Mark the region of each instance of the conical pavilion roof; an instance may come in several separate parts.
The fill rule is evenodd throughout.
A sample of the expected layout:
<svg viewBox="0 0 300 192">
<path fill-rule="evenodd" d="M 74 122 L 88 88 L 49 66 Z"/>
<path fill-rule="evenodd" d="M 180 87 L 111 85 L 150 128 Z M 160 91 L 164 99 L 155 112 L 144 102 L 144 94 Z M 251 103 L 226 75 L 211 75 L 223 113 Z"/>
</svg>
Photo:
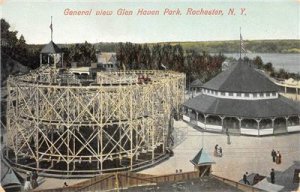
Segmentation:
<svg viewBox="0 0 300 192">
<path fill-rule="evenodd" d="M 49 54 L 49 53 L 53 54 L 54 53 L 61 53 L 61 49 L 52 41 L 49 42 L 49 43 L 42 48 L 41 53 Z"/>
<path fill-rule="evenodd" d="M 197 154 L 191 161 L 194 165 L 207 165 L 216 163 L 211 159 L 211 158 L 204 150 L 202 147 L 199 152 Z"/>
<path fill-rule="evenodd" d="M 205 88 L 225 92 L 239 92 L 245 93 L 268 92 L 275 92 L 279 91 L 278 86 L 272 82 L 269 78 L 249 64 L 243 62 L 239 62 L 239 63 L 232 65 L 228 70 L 224 71 L 206 83 L 201 87 Z"/>
</svg>

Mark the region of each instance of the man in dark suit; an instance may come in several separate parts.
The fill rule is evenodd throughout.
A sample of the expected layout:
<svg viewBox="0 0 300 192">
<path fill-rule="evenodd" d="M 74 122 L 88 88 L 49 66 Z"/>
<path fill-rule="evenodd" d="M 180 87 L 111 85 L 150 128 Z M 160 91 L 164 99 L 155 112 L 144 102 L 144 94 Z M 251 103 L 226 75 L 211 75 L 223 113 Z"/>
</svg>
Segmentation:
<svg viewBox="0 0 300 192">
<path fill-rule="evenodd" d="M 274 184 L 275 182 L 275 172 L 273 168 L 272 167 L 270 175 L 271 179 L 271 183 Z"/>
<path fill-rule="evenodd" d="M 272 159 L 273 157 L 273 162 L 275 162 L 276 156 L 276 151 L 273 149 L 271 153 Z"/>
<path fill-rule="evenodd" d="M 250 185 L 250 183 L 247 178 L 248 176 L 248 172 L 247 172 L 243 175 L 243 180 L 245 185 L 246 184 Z"/>
</svg>

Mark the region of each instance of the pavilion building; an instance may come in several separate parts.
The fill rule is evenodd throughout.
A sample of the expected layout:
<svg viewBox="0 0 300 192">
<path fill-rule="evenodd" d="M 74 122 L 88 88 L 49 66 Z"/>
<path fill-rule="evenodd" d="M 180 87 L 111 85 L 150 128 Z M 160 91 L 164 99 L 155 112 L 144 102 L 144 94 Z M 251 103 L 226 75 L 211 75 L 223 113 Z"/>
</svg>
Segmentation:
<svg viewBox="0 0 300 192">
<path fill-rule="evenodd" d="M 201 128 L 207 130 L 229 133 L 238 133 L 246 135 L 254 135 L 258 136 L 265 135 L 269 135 L 281 133 L 300 131 L 300 125 L 299 121 L 300 115 L 300 104 L 284 97 L 279 94 L 279 87 L 260 71 L 255 69 L 253 65 L 239 61 L 238 63 L 234 64 L 228 69 L 224 71 L 203 85 L 201 94 L 187 101 L 183 105 L 183 120 Z"/>
</svg>

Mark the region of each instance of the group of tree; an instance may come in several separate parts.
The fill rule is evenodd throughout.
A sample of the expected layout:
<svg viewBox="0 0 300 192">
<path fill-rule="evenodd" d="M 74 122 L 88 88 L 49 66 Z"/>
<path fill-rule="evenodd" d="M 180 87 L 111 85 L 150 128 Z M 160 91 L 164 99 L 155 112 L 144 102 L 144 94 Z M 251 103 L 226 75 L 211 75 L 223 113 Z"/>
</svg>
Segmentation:
<svg viewBox="0 0 300 192">
<path fill-rule="evenodd" d="M 256 65 L 257 68 L 263 70 L 269 74 L 272 77 L 276 79 L 287 79 L 291 78 L 299 80 L 300 79 L 300 75 L 296 73 L 290 73 L 281 68 L 282 69 L 276 70 L 275 70 L 271 62 L 264 63 L 260 56 L 256 56 L 255 58 L 251 59 L 250 59 L 246 57 L 245 56 L 244 60 L 249 61 Z"/>
<path fill-rule="evenodd" d="M 222 54 L 216 55 L 211 55 L 205 52 L 200 53 L 193 50 L 184 50 L 180 44 L 171 45 L 170 43 L 164 44 L 135 44 L 128 42 L 126 43 L 119 43 L 117 47 L 116 53 L 117 59 L 119 63 L 121 69 L 131 70 L 144 69 L 165 69 L 183 72 L 187 74 L 187 78 L 190 82 L 195 79 L 200 78 L 204 81 L 209 79 L 220 71 L 222 63 L 225 58 Z"/>
<path fill-rule="evenodd" d="M 6 55 L 11 58 L 15 60 L 32 69 L 39 67 L 40 63 L 39 55 L 41 50 L 44 45 L 28 45 L 23 35 L 17 36 L 18 32 L 11 29 L 9 23 L 5 20 L 1 18 L 1 54 Z M 84 66 L 89 66 L 92 62 L 96 62 L 96 51 L 95 46 L 87 42 L 80 44 L 67 45 L 61 46 L 64 54 L 64 61 L 68 64 L 73 62 L 77 62 Z"/>
<path fill-rule="evenodd" d="M 90 66 L 92 62 L 96 62 L 96 50 L 94 46 L 86 41 L 84 42 L 86 43 L 79 44 L 79 43 L 71 45 L 72 46 L 64 47 L 62 49 L 63 54 L 64 52 L 64 62 L 68 65 L 66 66 L 70 66 L 72 62 L 76 62 L 79 64 L 76 66 Z"/>
<path fill-rule="evenodd" d="M 39 51 L 27 45 L 24 37 L 22 34 L 18 39 L 17 34 L 19 32 L 10 29 L 10 24 L 6 21 L 3 19 L 1 19 L 1 54 L 4 55 L 4 54 L 17 61 L 30 68 L 35 68 L 39 66 Z"/>
</svg>

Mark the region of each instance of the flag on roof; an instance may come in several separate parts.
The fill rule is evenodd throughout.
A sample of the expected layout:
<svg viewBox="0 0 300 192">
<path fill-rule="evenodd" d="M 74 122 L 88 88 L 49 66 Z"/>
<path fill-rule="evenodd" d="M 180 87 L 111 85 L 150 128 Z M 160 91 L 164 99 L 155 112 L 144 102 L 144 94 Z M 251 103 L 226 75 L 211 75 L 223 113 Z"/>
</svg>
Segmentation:
<svg viewBox="0 0 300 192">
<path fill-rule="evenodd" d="M 241 47 L 241 51 L 245 53 L 247 53 L 246 48 L 245 50 L 245 46 L 241 33 L 240 35 L 240 39 L 241 43 L 240 41 Z"/>
</svg>

